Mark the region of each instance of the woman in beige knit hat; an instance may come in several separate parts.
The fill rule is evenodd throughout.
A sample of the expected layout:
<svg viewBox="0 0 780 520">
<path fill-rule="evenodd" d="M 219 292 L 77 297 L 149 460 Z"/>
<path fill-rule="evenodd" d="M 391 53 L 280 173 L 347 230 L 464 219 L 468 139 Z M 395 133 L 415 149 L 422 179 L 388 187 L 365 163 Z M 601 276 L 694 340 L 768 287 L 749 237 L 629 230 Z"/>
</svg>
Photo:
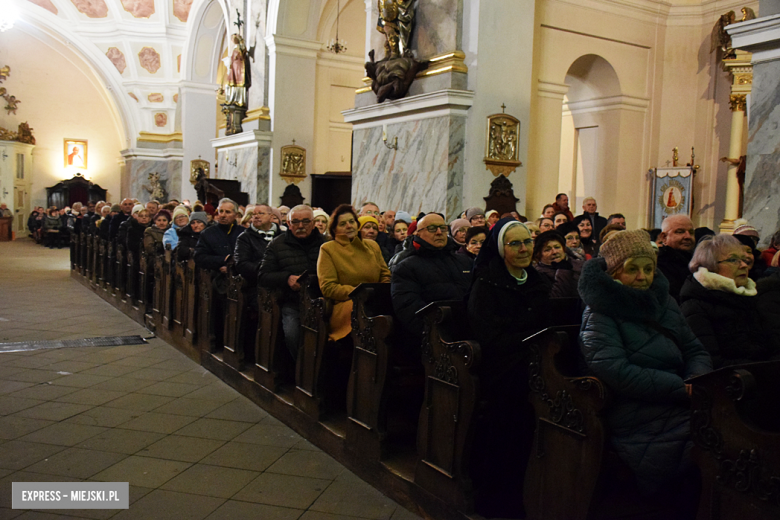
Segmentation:
<svg viewBox="0 0 780 520">
<path fill-rule="evenodd" d="M 681 492 L 693 477 L 693 466 L 689 456 L 692 445 L 689 433 L 690 404 L 684 379 L 711 371 L 710 356 L 688 326 L 677 304 L 669 294 L 669 283 L 656 267 L 656 257 L 647 231 L 618 231 L 600 247 L 602 257 L 585 262 L 579 281 L 579 292 L 587 307 L 584 313 L 580 333 L 580 345 L 590 372 L 604 382 L 611 391 L 611 403 L 607 413 L 611 446 L 634 474 L 640 493 L 657 503 L 662 503 L 682 517 L 695 517 L 696 500 Z"/>
</svg>

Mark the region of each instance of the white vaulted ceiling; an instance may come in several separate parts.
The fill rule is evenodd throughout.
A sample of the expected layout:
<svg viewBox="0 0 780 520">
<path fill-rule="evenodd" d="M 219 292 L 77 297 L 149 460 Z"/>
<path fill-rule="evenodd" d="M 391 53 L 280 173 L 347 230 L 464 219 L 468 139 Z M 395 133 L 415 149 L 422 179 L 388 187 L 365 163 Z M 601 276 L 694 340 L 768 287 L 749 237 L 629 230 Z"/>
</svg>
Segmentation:
<svg viewBox="0 0 780 520">
<path fill-rule="evenodd" d="M 112 93 L 124 120 L 128 146 L 132 146 L 140 131 L 170 133 L 176 130 L 175 124 L 179 82 L 182 78 L 181 62 L 188 32 L 187 25 L 194 0 L 11 0 L 21 11 L 21 29 L 25 23 L 48 34 L 80 52 Z"/>
</svg>

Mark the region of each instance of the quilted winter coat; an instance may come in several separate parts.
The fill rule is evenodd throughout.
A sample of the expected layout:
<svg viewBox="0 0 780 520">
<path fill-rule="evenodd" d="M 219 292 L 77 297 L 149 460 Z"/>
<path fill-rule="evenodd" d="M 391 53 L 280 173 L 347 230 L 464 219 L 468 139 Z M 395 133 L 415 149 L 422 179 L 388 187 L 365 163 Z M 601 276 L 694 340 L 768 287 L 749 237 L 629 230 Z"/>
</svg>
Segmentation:
<svg viewBox="0 0 780 520">
<path fill-rule="evenodd" d="M 683 473 L 690 465 L 690 451 L 692 444 L 689 433 L 689 400 L 684 384 L 685 378 L 709 372 L 712 366 L 709 355 L 687 325 L 679 307 L 669 293 L 669 283 L 657 269 L 652 287 L 645 291 L 629 288 L 615 281 L 607 274 L 604 259 L 598 258 L 585 263 L 579 282 L 580 295 L 587 305 L 581 326 L 580 343 L 589 370 L 610 388 L 611 402 L 607 415 L 612 447 L 635 474 L 641 492 L 650 495 L 671 479 Z"/>
</svg>

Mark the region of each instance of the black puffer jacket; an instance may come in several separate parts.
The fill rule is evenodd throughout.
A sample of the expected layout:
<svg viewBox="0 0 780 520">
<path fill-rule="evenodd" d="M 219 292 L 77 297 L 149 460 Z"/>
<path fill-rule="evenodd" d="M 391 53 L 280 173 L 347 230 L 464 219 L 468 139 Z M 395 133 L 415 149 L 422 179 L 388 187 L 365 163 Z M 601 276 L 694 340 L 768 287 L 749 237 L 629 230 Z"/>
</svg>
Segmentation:
<svg viewBox="0 0 780 520">
<path fill-rule="evenodd" d="M 119 229 L 121 224 L 129 219 L 130 219 L 130 215 L 120 212 L 115 215 L 110 222 L 109 237 L 112 240 L 118 237 Z M 123 242 L 118 242 L 123 244 Z"/>
<path fill-rule="evenodd" d="M 236 244 L 234 260 L 237 272 L 246 280 L 245 287 L 256 287 L 258 276 L 257 272 L 266 250 L 266 249 L 276 234 L 278 229 L 275 225 L 267 232 L 261 232 L 251 226 L 237 238 Z"/>
<path fill-rule="evenodd" d="M 776 268 L 768 268 L 763 278 L 757 282 L 758 299 L 757 304 L 759 313 L 767 334 L 765 342 L 772 342 L 773 348 L 780 352 L 780 271 Z"/>
<path fill-rule="evenodd" d="M 189 260 L 198 242 L 200 236 L 200 232 L 196 232 L 192 230 L 191 226 L 189 224 L 177 230 L 176 229 L 179 239 L 176 249 L 176 256 L 178 261 L 185 261 Z"/>
<path fill-rule="evenodd" d="M 140 258 L 139 253 L 141 251 L 143 238 L 145 231 L 151 224 L 141 224 L 136 219 L 132 218 L 127 221 L 128 225 L 126 227 L 126 251 L 132 251 L 136 260 Z"/>
<path fill-rule="evenodd" d="M 246 230 L 236 223 L 229 225 L 224 225 L 220 224 L 209 227 L 200 233 L 200 236 L 194 252 L 194 259 L 198 267 L 213 271 L 217 271 L 228 263 L 226 258 L 233 255 L 238 236 Z"/>
<path fill-rule="evenodd" d="M 109 214 L 101 221 L 99 230 L 98 234 L 102 240 L 108 241 L 110 236 L 110 230 L 112 218 Z"/>
<path fill-rule="evenodd" d="M 494 257 L 486 267 L 477 271 L 468 302 L 468 310 L 471 327 L 482 348 L 481 371 L 491 377 L 498 377 L 512 366 L 517 364 L 526 354 L 519 349 L 523 340 L 548 326 L 550 314 L 549 297 L 551 285 L 548 279 L 529 266 L 525 270 L 528 276 L 525 282 L 521 284 L 509 274 L 501 257 Z"/>
<path fill-rule="evenodd" d="M 635 473 L 641 492 L 652 494 L 674 477 L 682 475 L 691 465 L 690 404 L 683 380 L 711 371 L 711 360 L 701 343 L 686 324 L 678 305 L 669 294 L 668 282 L 658 270 L 650 289 L 640 290 L 625 286 L 613 280 L 606 272 L 606 262 L 599 257 L 585 263 L 579 283 L 580 294 L 587 305 L 580 330 L 580 344 L 589 370 L 611 389 L 611 402 L 607 414 L 611 444 L 621 458 Z"/>
<path fill-rule="evenodd" d="M 463 300 L 469 289 L 473 262 L 464 256 L 455 254 L 457 246 L 451 239 L 444 248 L 438 249 L 416 236 L 408 256 L 392 271 L 391 288 L 393 306 L 402 325 L 411 333 L 418 337 L 422 335 L 424 324 L 422 319 L 414 314 L 433 301 L 455 300 Z"/>
<path fill-rule="evenodd" d="M 758 313 L 755 283 L 749 279 L 746 287 L 737 289 L 732 280 L 700 268 L 699 272 L 687 279 L 680 293 L 681 308 L 688 324 L 710 354 L 715 368 L 747 362 L 767 360 L 772 354 L 771 342 Z"/>
<path fill-rule="evenodd" d="M 663 273 L 669 284 L 669 294 L 675 298 L 679 303 L 680 300 L 680 292 L 686 280 L 690 275 L 690 271 L 688 265 L 692 258 L 692 253 L 672 248 L 667 246 L 662 246 L 659 250 L 657 266 L 659 270 Z"/>
<path fill-rule="evenodd" d="M 290 275 L 300 275 L 305 271 L 312 275 L 316 274 L 320 247 L 325 241 L 324 237 L 315 229 L 306 239 L 297 239 L 290 230 L 275 238 L 267 248 L 258 272 L 258 282 L 260 286 L 277 289 L 283 289 L 280 304 L 296 304 L 298 300 L 296 293 L 289 287 L 287 281 Z"/>
</svg>

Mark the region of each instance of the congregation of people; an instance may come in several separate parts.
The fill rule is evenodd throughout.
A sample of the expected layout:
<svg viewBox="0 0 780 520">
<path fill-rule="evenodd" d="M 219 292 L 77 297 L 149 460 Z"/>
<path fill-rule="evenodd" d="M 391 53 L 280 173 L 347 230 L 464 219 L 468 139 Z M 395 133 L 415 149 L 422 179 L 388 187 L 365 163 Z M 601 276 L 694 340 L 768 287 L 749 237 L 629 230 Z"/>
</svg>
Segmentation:
<svg viewBox="0 0 780 520">
<path fill-rule="evenodd" d="M 583 308 L 579 344 L 586 373 L 600 378 L 612 393 L 607 418 L 611 447 L 634 476 L 640 495 L 675 505 L 681 518 L 694 518 L 696 470 L 691 458 L 689 378 L 729 365 L 775 359 L 780 353 L 780 246 L 780 231 L 771 238 L 769 247 L 761 252 L 757 229 L 740 221 L 732 236 L 696 227 L 687 215 L 666 217 L 660 229 L 627 229 L 623 214 L 599 215 L 596 199 L 585 198 L 580 215 L 573 215 L 567 194 L 559 194 L 533 222 L 518 214 L 470 207 L 450 223 L 439 212 L 412 214 L 366 202 L 357 207 L 342 203 L 331 213 L 304 205 L 274 208 L 264 203 L 243 207 L 226 198 L 213 205 L 183 201 L 139 203 L 129 198 L 116 205 L 101 201 L 64 208 L 36 208 L 27 223 L 32 235 L 46 247 L 64 247 L 71 233 L 85 233 L 122 244 L 128 252 L 158 255 L 169 249 L 179 261 L 192 258 L 198 267 L 213 272 L 217 294 L 226 294 L 227 275 L 242 275 L 247 305 L 256 309 L 258 286 L 277 290 L 285 347 L 295 361 L 302 341 L 299 295 L 307 278 L 315 275 L 323 296 L 333 304 L 328 332 L 333 349 L 349 359 L 351 348 L 352 291 L 364 283 L 389 283 L 393 307 L 403 334 L 405 356 L 418 357 L 425 326 L 419 311 L 433 302 L 457 300 L 467 303 L 470 331 L 482 347 L 481 390 L 484 403 L 475 431 L 472 467 L 478 510 L 486 516 L 523 518 L 522 483 L 533 440 L 534 413 L 528 398 L 528 353 L 522 350 L 523 340 L 556 322 L 552 302 L 558 298 L 580 298 Z M 225 299 L 214 298 L 218 338 Z M 328 376 L 339 380 L 348 376 L 337 370 Z"/>
</svg>

